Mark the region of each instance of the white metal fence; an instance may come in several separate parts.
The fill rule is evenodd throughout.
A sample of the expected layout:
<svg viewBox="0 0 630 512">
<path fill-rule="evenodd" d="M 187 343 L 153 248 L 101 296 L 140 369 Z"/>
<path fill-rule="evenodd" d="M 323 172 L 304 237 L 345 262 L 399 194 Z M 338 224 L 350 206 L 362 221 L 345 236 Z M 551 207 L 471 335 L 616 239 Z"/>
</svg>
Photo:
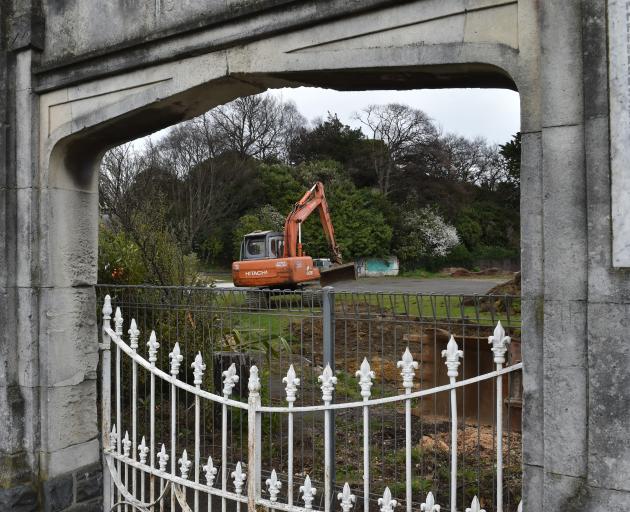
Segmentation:
<svg viewBox="0 0 630 512">
<path fill-rule="evenodd" d="M 323 508 L 325 512 L 339 508 L 344 512 L 349 512 L 359 504 L 348 483 L 334 496 L 332 468 L 334 456 L 331 423 L 335 410 L 362 409 L 363 471 L 362 510 L 370 511 L 370 408 L 384 404 L 405 403 L 405 496 L 393 496 L 388 486 L 377 504 L 381 512 L 392 512 L 401 504 L 410 512 L 413 506 L 412 425 L 412 400 L 443 393 L 449 393 L 451 406 L 450 461 L 450 504 L 441 508 L 455 512 L 457 508 L 458 421 L 457 389 L 492 379 L 496 384 L 496 456 L 495 511 L 503 512 L 503 376 L 522 369 L 521 363 L 505 367 L 507 349 L 510 339 L 499 322 L 488 340 L 496 369 L 483 375 L 457 382 L 462 351 L 452 336 L 443 355 L 450 384 L 414 391 L 414 378 L 419 365 L 407 347 L 398 363 L 405 393 L 371 400 L 371 389 L 375 376 L 365 358 L 356 374 L 362 401 L 334 403 L 333 396 L 337 379 L 330 367 L 326 365 L 318 379 L 322 395 L 322 404 L 307 406 L 294 406 L 301 381 L 292 364 L 282 380 L 286 394 L 286 406 L 267 406 L 261 404 L 261 385 L 257 366 L 252 366 L 249 371 L 247 403 L 230 398 L 240 378 L 233 363 L 222 375 L 222 396 L 202 389 L 205 365 L 200 352 L 191 365 L 194 377 L 193 386 L 179 379 L 183 358 L 177 341 L 169 352 L 170 366 L 168 373 L 156 366 L 159 343 L 153 331 L 146 342 L 148 359 L 138 353 L 140 333 L 133 318 L 128 325 L 128 343 L 123 340 L 123 317 L 120 308 L 116 308 L 113 330 L 111 298 L 107 296 L 104 302 L 101 353 L 101 373 L 103 452 L 105 471 L 104 498 L 105 510 L 177 510 L 197 512 L 219 506 L 223 512 L 229 507 L 239 512 L 243 504 L 252 512 L 258 507 L 289 512 L 306 512 L 313 509 L 315 496 L 323 491 L 314 487 L 308 473 L 298 482 L 294 482 L 293 456 L 294 416 L 301 414 L 323 414 L 324 475 Z M 287 420 L 288 472 L 283 483 L 274 468 L 265 480 L 262 473 L 262 414 L 285 415 Z M 201 453 L 202 424 L 200 411 L 204 400 L 221 406 L 221 460 L 217 461 Z M 229 410 L 242 410 L 247 418 L 247 461 L 237 461 L 230 472 L 227 453 L 229 439 L 227 419 Z M 194 396 L 194 452 L 190 455 L 178 445 L 178 391 Z M 149 380 L 149 432 L 138 432 L 137 409 L 139 372 L 146 372 Z M 125 360 L 131 364 L 131 425 L 123 425 L 121 367 Z M 170 440 L 155 439 L 155 410 L 167 406 L 170 410 Z M 440 512 L 441 497 L 428 492 L 419 508 L 424 512 Z M 171 387 L 167 405 L 156 394 L 156 382 Z M 484 512 L 476 496 L 465 512 Z M 112 342 L 116 357 L 112 367 Z M 112 404 L 112 374 L 115 393 Z M 287 492 L 280 496 L 284 482 Z"/>
</svg>

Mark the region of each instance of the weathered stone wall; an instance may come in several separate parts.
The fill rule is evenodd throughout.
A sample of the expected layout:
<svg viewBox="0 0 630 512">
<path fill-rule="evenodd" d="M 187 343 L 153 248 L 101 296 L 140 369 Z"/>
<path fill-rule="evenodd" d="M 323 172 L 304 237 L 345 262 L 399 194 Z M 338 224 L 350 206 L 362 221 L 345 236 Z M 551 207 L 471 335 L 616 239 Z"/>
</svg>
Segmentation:
<svg viewBox="0 0 630 512">
<path fill-rule="evenodd" d="M 522 241 L 524 400 L 524 507 L 527 512 L 550 510 L 630 510 L 630 372 L 630 350 L 624 340 L 630 316 L 630 273 L 611 268 L 609 119 L 606 40 L 606 0 L 545 1 L 533 0 L 298 1 L 142 2 L 131 0 L 96 2 L 15 0 L 16 11 L 7 0 L 0 4 L 4 27 L 0 57 L 0 218 L 0 341 L 0 508 L 17 499 L 23 509 L 84 510 L 86 506 L 98 507 L 99 439 L 96 410 L 97 340 L 94 295 L 98 209 L 96 179 L 99 157 L 109 147 L 195 115 L 238 96 L 281 86 L 317 85 L 345 89 L 492 86 L 517 88 L 521 95 L 523 144 L 522 181 Z"/>
</svg>

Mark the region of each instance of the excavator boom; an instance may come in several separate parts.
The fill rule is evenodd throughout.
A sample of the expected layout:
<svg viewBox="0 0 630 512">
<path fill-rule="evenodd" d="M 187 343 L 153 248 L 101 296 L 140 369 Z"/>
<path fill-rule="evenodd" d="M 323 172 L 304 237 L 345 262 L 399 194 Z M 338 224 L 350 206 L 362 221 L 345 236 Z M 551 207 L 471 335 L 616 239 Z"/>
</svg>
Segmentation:
<svg viewBox="0 0 630 512">
<path fill-rule="evenodd" d="M 317 182 L 312 188 L 307 191 L 304 195 L 294 206 L 293 210 L 288 216 L 285 222 L 284 233 L 285 237 L 284 256 L 289 257 L 302 256 L 301 231 L 301 224 L 316 210 L 318 210 L 323 230 L 329 246 L 331 254 L 331 262 L 338 264 L 343 264 L 340 250 L 335 240 L 334 234 L 334 230 L 327 203 L 324 191 L 324 187 L 321 182 Z"/>
</svg>

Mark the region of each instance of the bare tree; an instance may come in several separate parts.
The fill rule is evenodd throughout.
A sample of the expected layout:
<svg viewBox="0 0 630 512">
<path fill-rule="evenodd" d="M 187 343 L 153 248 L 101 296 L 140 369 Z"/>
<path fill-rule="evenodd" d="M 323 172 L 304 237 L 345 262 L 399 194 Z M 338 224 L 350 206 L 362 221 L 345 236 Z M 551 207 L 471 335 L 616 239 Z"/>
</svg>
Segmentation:
<svg viewBox="0 0 630 512">
<path fill-rule="evenodd" d="M 367 128 L 369 137 L 376 141 L 381 141 L 385 144 L 373 144 L 373 164 L 380 190 L 384 195 L 390 192 L 393 172 L 403 168 L 407 158 L 423 146 L 430 144 L 438 138 L 438 131 L 430 118 L 423 111 L 401 104 L 392 103 L 385 105 L 370 105 L 354 116 L 359 121 Z"/>
<path fill-rule="evenodd" d="M 297 128 L 305 124 L 305 120 L 297 110 L 295 104 L 282 102 L 268 94 L 262 94 L 237 99 L 230 103 L 211 110 L 208 114 L 212 122 L 214 131 L 221 146 L 222 152 L 234 152 L 243 158 L 248 157 L 258 158 L 263 160 L 273 158 L 286 159 L 288 140 L 297 132 Z"/>
<path fill-rule="evenodd" d="M 499 146 L 489 144 L 484 138 L 478 137 L 471 140 L 464 137 L 452 134 L 448 134 L 439 140 L 438 162 L 435 169 L 437 176 L 455 181 L 473 183 L 479 186 L 494 190 L 498 184 L 508 179 L 508 170 L 505 160 L 501 155 Z"/>
</svg>

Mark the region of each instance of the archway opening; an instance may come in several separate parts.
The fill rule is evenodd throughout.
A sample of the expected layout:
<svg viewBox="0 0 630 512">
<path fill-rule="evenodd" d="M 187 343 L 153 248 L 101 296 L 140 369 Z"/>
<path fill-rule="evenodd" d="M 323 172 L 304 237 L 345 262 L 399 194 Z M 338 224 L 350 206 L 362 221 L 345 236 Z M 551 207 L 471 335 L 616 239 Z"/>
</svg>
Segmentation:
<svg viewBox="0 0 630 512">
<path fill-rule="evenodd" d="M 456 293 L 434 290 L 442 298 L 426 298 L 415 279 L 442 266 L 477 267 L 474 250 L 494 260 L 518 260 L 518 178 L 509 167 L 509 151 L 520 151 L 520 138 L 486 141 L 456 133 L 416 114 L 423 109 L 411 107 L 402 114 L 422 125 L 394 165 L 389 145 L 370 115 L 390 124 L 398 113 L 387 105 L 402 104 L 392 91 L 392 102 L 367 102 L 350 118 L 321 111 L 322 118 L 307 124 L 299 120 L 299 109 L 287 108 L 287 90 L 230 105 L 145 141 L 111 151 L 105 158 L 108 177 L 105 186 L 123 193 L 108 205 L 104 220 L 107 243 L 99 270 L 112 286 L 104 289 L 130 310 L 129 315 L 143 317 L 143 331 L 161 325 L 167 346 L 182 338 L 188 368 L 196 351 L 214 344 L 206 358 L 217 362 L 219 376 L 232 355 L 216 357 L 213 352 L 280 353 L 276 363 L 283 370 L 297 352 L 304 375 L 313 373 L 323 355 L 313 345 L 324 333 L 316 331 L 321 305 L 290 293 L 274 292 L 262 307 L 258 297 L 253 304 L 229 289 L 185 290 L 189 286 L 229 281 L 216 267 L 233 261 L 243 234 L 256 229 L 281 229 L 284 214 L 309 181 L 323 181 L 329 189 L 332 217 L 344 220 L 335 227 L 350 257 L 385 259 L 395 250 L 412 256 L 401 262 L 409 282 L 384 294 L 347 286 L 337 293 L 336 342 L 346 344 L 337 358 L 338 377 L 345 385 L 339 395 L 351 400 L 356 393 L 349 381 L 364 354 L 378 358 L 382 397 L 395 391 L 395 363 L 405 344 L 416 344 L 420 358 L 439 353 L 445 332 L 456 332 L 476 355 L 465 363 L 463 375 L 469 378 L 483 370 L 481 343 L 499 318 L 515 339 L 520 338 L 520 304 L 517 297 L 504 298 L 502 304 L 469 300 L 480 291 Z M 492 389 L 461 394 L 461 501 L 462 505 L 493 475 L 496 424 L 492 424 Z M 414 502 L 418 506 L 431 484 L 447 495 L 440 472 L 448 460 L 448 407 L 436 400 L 419 404 L 414 414 Z M 372 432 L 382 449 L 373 476 L 376 497 L 392 473 L 397 483 L 405 479 L 400 457 L 403 449 L 401 412 L 392 407 L 379 416 Z M 521 399 L 514 391 L 521 383 L 509 382 L 506 403 L 508 476 L 507 499 L 514 508 L 520 498 L 520 427 L 510 409 Z M 274 110 L 294 133 L 289 139 L 274 125 L 270 133 L 224 133 L 227 127 L 237 128 L 232 114 L 246 108 L 259 109 L 267 120 Z M 337 418 L 339 451 L 337 473 L 339 481 L 357 478 L 361 466 L 348 461 L 358 439 L 353 418 Z M 422 249 L 410 243 L 419 235 L 409 227 L 424 222 L 445 227 L 446 254 L 424 254 L 414 261 L 413 255 Z M 322 472 L 315 432 L 320 424 L 302 424 L 302 435 L 312 429 L 302 446 L 301 471 Z M 280 437 L 264 448 L 269 451 L 268 472 L 275 466 L 286 470 L 286 443 L 281 438 L 284 426 L 269 417 L 268 432 Z M 185 286 L 162 294 L 154 288 L 139 291 L 119 285 L 134 284 L 133 271 L 142 276 L 152 272 L 153 284 Z M 323 251 L 325 242 L 308 223 L 305 227 L 314 257 Z M 322 151 L 321 138 L 332 132 L 340 146 Z M 205 227 L 221 224 L 222 235 L 205 232 L 206 240 L 194 239 Z M 172 222 L 178 201 L 185 205 L 180 223 Z M 434 371 L 424 376 L 427 384 L 436 385 L 442 381 Z M 212 130 L 221 129 L 229 144 L 213 140 Z M 245 450 L 243 436 L 234 435 L 236 452 Z M 243 417 L 232 417 L 236 433 L 243 430 Z M 172 312 L 157 316 L 148 311 L 156 305 Z M 206 452 L 221 446 L 208 436 Z M 206 264 L 202 279 L 191 267 Z M 213 409 L 207 411 L 210 426 L 218 419 Z M 268 371 L 264 375 L 270 383 L 281 375 Z M 449 227 L 454 229 L 458 240 L 448 242 Z M 423 362 L 437 370 L 437 357 Z M 305 394 L 315 397 L 314 379 Z M 448 260 L 454 251 L 464 252 L 457 260 Z M 492 490 L 481 499 L 492 504 Z M 212 173 L 217 181 L 206 180 L 203 173 Z M 217 294 L 224 309 L 217 314 Z M 368 221 L 361 225 L 351 222 L 358 217 Z M 500 201 L 490 217 L 482 216 Z M 483 84 L 506 85 L 498 79 Z M 178 240 L 176 234 L 180 228 L 186 239 Z M 120 266 L 122 252 L 129 260 Z M 213 331 L 217 317 L 222 327 Z M 281 398 L 270 393 L 270 403 Z M 207 192 L 220 192 L 210 200 Z M 141 260 L 154 257 L 149 266 Z M 367 223 L 368 230 L 355 237 Z M 342 82 L 354 89 L 354 81 Z M 495 234 L 495 246 L 487 242 Z M 321 83 L 309 76 L 309 83 Z M 352 308 L 356 314 L 344 316 Z M 393 338 L 391 346 L 383 340 Z"/>
</svg>

